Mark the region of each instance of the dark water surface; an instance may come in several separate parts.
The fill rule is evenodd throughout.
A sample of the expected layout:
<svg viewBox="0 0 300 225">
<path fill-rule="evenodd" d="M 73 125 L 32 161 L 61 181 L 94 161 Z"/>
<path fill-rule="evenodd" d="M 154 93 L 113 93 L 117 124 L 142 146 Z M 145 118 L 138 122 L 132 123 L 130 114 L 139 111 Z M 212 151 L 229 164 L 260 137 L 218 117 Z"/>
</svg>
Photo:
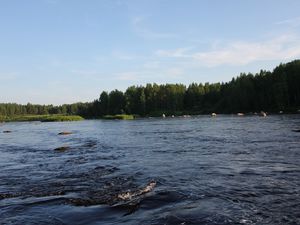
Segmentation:
<svg viewBox="0 0 300 225">
<path fill-rule="evenodd" d="M 0 124 L 0 224 L 184 224 L 300 224 L 300 133 L 291 131 L 300 128 L 300 115 L 289 116 L 250 117 L 220 116 L 213 118 L 203 116 L 187 118 L 153 119 L 144 119 L 132 121 L 99 121 L 94 120 L 75 122 L 53 123 L 10 123 Z M 156 182 L 155 188 L 147 193 L 142 192 L 150 181 Z M 64 136 L 56 135 L 62 131 L 72 131 L 73 134 Z M 55 151 L 54 149 L 63 146 L 69 146 L 65 151 Z M 120 199 L 121 194 L 132 195 L 132 198 Z M 2 133 L 10 129 L 12 133 Z"/>
</svg>

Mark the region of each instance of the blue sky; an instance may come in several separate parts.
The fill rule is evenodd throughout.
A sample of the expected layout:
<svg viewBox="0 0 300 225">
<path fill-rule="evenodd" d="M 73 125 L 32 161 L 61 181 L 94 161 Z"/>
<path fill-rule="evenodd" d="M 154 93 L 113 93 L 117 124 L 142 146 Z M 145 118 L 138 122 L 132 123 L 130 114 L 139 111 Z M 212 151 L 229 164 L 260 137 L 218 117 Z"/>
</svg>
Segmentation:
<svg viewBox="0 0 300 225">
<path fill-rule="evenodd" d="M 81 101 L 91 101 L 97 98 L 102 90 L 109 91 L 116 89 L 124 90 L 131 85 L 143 85 L 147 83 L 180 83 L 229 81 L 241 72 L 257 72 L 261 69 L 272 70 L 278 63 L 300 58 L 300 1 L 296 0 L 245 0 L 211 1 L 189 0 L 63 0 L 0 0 L 0 102 L 54 104 L 71 103 Z"/>
</svg>

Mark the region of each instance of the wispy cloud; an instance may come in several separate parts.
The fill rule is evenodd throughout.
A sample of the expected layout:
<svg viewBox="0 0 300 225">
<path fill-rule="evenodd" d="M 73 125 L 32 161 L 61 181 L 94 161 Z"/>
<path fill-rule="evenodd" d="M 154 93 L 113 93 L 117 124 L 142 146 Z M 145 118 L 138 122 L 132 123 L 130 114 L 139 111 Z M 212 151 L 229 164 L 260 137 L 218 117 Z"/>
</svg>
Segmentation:
<svg viewBox="0 0 300 225">
<path fill-rule="evenodd" d="M 296 18 L 292 18 L 276 22 L 275 24 L 279 25 L 283 25 L 287 26 L 296 27 L 300 26 L 300 17 L 294 17 Z"/>
<path fill-rule="evenodd" d="M 155 53 L 155 55 L 165 57 L 189 57 L 191 56 L 187 53 L 193 48 L 187 47 L 183 48 L 179 48 L 172 50 L 157 50 Z"/>
<path fill-rule="evenodd" d="M 222 65 L 244 65 L 248 64 L 252 62 L 266 60 L 282 60 L 293 59 L 300 56 L 300 38 L 296 36 L 292 35 L 283 35 L 267 41 L 249 42 L 241 41 L 237 41 L 222 45 L 220 43 L 217 48 L 216 46 L 212 46 L 210 50 L 202 51 L 191 51 L 190 48 L 180 48 L 173 50 L 158 50 L 154 53 L 161 57 L 166 57 L 179 58 L 194 61 L 199 63 L 204 66 L 212 67 Z"/>
<path fill-rule="evenodd" d="M 152 30 L 145 26 L 143 22 L 144 22 L 145 18 L 143 17 L 134 17 L 131 22 L 134 32 L 141 37 L 145 38 L 146 39 L 162 39 L 177 38 L 178 36 L 177 34 L 161 32 L 157 32 Z"/>
</svg>

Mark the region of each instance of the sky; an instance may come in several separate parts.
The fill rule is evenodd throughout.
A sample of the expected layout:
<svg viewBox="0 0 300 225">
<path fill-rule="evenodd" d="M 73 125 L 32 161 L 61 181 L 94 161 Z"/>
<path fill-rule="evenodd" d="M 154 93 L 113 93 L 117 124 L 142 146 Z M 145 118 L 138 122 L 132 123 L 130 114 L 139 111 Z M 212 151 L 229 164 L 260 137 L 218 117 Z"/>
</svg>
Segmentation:
<svg viewBox="0 0 300 225">
<path fill-rule="evenodd" d="M 148 83 L 182 83 L 187 85 L 193 82 L 226 82 L 244 72 L 257 73 L 260 69 L 272 70 L 276 65 L 300 58 L 300 0 L 185 0 L 25 0 L 0 0 L 0 102 L 7 102 L 43 104 L 58 104 L 91 101 L 98 98 L 101 92 L 117 89 L 124 91 L 131 85 L 144 85 Z"/>
</svg>

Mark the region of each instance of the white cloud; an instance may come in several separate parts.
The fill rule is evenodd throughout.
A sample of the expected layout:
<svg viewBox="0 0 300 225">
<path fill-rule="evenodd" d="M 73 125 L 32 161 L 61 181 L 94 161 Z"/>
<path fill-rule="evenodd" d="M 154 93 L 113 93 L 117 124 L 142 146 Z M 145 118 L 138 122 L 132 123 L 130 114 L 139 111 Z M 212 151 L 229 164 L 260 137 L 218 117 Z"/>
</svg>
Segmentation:
<svg viewBox="0 0 300 225">
<path fill-rule="evenodd" d="M 196 62 L 204 66 L 212 67 L 222 65 L 244 65 L 248 64 L 252 62 L 266 60 L 286 60 L 295 58 L 300 57 L 300 38 L 294 35 L 283 35 L 267 41 L 253 42 L 238 41 L 223 45 L 222 48 L 220 43 L 218 47 L 212 46 L 211 50 L 201 51 L 190 51 L 190 48 L 180 48 L 173 50 L 158 50 L 155 52 L 157 56 L 164 57 L 179 58 Z"/>
</svg>

